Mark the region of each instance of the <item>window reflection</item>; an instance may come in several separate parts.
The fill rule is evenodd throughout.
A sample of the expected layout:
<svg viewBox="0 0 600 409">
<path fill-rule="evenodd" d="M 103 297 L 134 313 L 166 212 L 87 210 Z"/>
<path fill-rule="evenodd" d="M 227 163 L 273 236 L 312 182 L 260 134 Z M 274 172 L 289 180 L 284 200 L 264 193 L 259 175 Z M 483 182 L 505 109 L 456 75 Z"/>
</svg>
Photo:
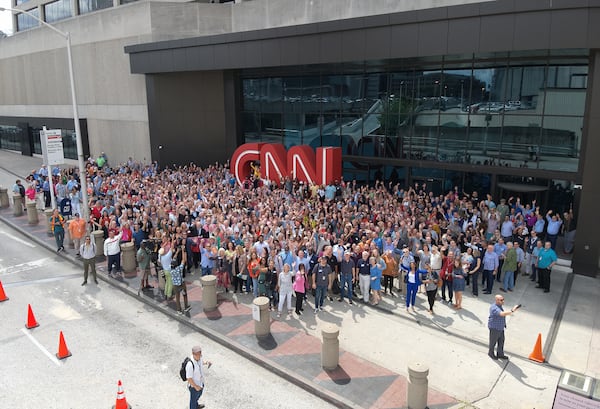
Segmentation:
<svg viewBox="0 0 600 409">
<path fill-rule="evenodd" d="M 113 6 L 113 0 L 79 0 L 79 9 L 81 14 L 103 9 L 108 8 Z"/>
<path fill-rule="evenodd" d="M 44 5 L 45 17 L 45 21 L 50 23 L 53 22 L 68 18 L 72 16 L 71 4 L 71 0 L 59 0 L 54 2 L 50 3 Z"/>
<path fill-rule="evenodd" d="M 39 26 L 39 21 L 29 15 L 20 12 L 17 16 L 17 26 L 16 31 L 24 31 Z M 39 8 L 35 8 L 27 11 L 34 16 L 39 18 Z"/>
<path fill-rule="evenodd" d="M 340 74 L 330 74 L 325 64 L 321 72 L 304 76 L 249 78 L 243 79 L 243 123 L 245 140 L 280 141 L 289 147 L 298 144 L 341 146 L 345 155 L 494 166 L 520 167 L 576 171 L 579 161 L 588 67 L 583 65 L 550 65 L 543 58 L 533 63 L 507 59 L 492 62 L 462 61 L 454 66 L 449 60 L 437 67 L 418 68 L 418 62 L 411 61 L 412 68 L 392 69 L 388 72 L 372 72 Z M 336 65 L 330 71 L 343 72 L 343 67 Z"/>
</svg>

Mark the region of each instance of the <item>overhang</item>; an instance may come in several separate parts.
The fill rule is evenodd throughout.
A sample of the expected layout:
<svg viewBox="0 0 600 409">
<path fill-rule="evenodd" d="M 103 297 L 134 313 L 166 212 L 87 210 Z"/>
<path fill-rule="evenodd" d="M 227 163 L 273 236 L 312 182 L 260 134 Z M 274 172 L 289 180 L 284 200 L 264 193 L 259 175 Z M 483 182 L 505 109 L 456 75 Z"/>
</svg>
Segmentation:
<svg viewBox="0 0 600 409">
<path fill-rule="evenodd" d="M 518 52 L 534 50 L 550 51 L 555 50 L 600 48 L 600 0 L 545 0 L 529 1 L 499 0 L 494 1 L 323 22 L 267 29 L 155 42 L 128 46 L 124 49 L 130 56 L 131 72 L 144 74 L 168 72 L 219 70 L 287 66 L 398 59 L 432 56 L 457 55 L 492 55 L 498 52 Z"/>
</svg>

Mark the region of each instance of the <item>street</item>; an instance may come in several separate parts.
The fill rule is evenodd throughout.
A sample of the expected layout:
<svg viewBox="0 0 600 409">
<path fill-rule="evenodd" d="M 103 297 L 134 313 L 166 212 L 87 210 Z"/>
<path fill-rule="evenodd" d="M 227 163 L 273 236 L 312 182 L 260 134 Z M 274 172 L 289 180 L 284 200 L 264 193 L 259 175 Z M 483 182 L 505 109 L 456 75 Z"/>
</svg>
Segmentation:
<svg viewBox="0 0 600 409">
<path fill-rule="evenodd" d="M 206 395 L 200 400 L 209 408 L 325 408 L 332 406 L 197 333 L 188 327 L 139 302 L 101 281 L 96 286 L 90 278 L 88 286 L 82 287 L 82 272 L 63 258 L 33 243 L 5 225 L 0 223 L 0 279 L 10 300 L 0 303 L 2 318 L 0 325 L 0 364 L 3 370 L 0 385 L 0 401 L 5 408 L 109 408 L 115 404 L 118 380 L 122 380 L 127 401 L 135 408 L 186 408 L 189 400 L 186 384 L 179 377 L 180 364 L 196 344 L 202 345 L 204 358 L 214 363 L 207 373 Z M 62 361 L 55 360 L 61 330 L 72 356 Z M 25 329 L 29 303 L 40 326 L 30 330 Z"/>
</svg>

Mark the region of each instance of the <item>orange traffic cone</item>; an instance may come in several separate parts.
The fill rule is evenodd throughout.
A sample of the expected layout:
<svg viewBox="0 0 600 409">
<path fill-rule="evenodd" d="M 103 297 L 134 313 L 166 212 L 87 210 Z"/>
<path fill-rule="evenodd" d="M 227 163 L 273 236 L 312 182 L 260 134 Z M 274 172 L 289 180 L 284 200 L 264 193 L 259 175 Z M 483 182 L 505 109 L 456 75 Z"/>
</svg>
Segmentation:
<svg viewBox="0 0 600 409">
<path fill-rule="evenodd" d="M 58 352 L 55 356 L 59 359 L 64 359 L 71 356 L 72 355 L 70 351 L 68 349 L 66 345 L 62 331 L 60 331 L 59 340 L 59 345 Z"/>
<path fill-rule="evenodd" d="M 38 322 L 36 320 L 34 315 L 30 304 L 28 304 L 28 316 L 26 326 L 27 330 L 28 329 L 34 328 L 39 326 Z"/>
<path fill-rule="evenodd" d="M 116 402 L 112 409 L 131 409 L 131 406 L 127 403 L 124 392 L 121 380 L 119 380 L 118 383 L 118 390 L 117 395 Z"/>
<path fill-rule="evenodd" d="M 544 363 L 545 362 L 545 358 L 542 353 L 542 340 L 541 333 L 539 333 L 538 336 L 536 343 L 532 352 L 529 356 L 529 359 L 540 363 Z"/>
<path fill-rule="evenodd" d="M 0 280 L 0 302 L 1 302 L 5 301 L 9 299 L 6 295 L 3 288 L 2 283 Z"/>
</svg>

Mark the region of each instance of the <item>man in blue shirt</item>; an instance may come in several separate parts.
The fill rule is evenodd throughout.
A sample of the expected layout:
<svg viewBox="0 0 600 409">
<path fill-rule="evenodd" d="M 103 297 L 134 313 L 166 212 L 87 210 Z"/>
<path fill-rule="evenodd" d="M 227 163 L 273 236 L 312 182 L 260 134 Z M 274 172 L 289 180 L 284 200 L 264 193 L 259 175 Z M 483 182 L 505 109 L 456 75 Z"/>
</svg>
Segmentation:
<svg viewBox="0 0 600 409">
<path fill-rule="evenodd" d="M 490 244 L 487 248 L 482 260 L 484 280 L 486 284 L 484 294 L 491 294 L 493 286 L 494 276 L 497 274 L 499 266 L 499 259 L 498 255 L 494 251 L 494 246 Z"/>
<path fill-rule="evenodd" d="M 536 288 L 543 288 L 545 293 L 548 293 L 550 288 L 550 276 L 552 267 L 556 264 L 557 256 L 555 252 L 551 247 L 551 242 L 546 240 L 544 248 L 540 251 L 539 251 L 537 263 L 537 268 L 539 275 L 540 284 Z"/>
<path fill-rule="evenodd" d="M 498 255 L 499 263 L 499 267 L 497 271 L 496 278 L 497 282 L 502 282 L 501 277 L 501 273 L 504 260 L 507 249 L 507 247 L 505 243 L 503 238 L 499 238 L 497 243 L 494 246 L 494 252 Z"/>
<path fill-rule="evenodd" d="M 555 250 L 557 238 L 561 228 L 562 222 L 558 213 L 552 215 L 552 210 L 549 210 L 547 214 L 546 213 L 546 218 L 548 222 L 547 229 L 547 240 L 550 240 L 552 250 Z"/>
<path fill-rule="evenodd" d="M 504 353 L 504 346 L 505 338 L 504 331 L 506 327 L 506 321 L 505 317 L 513 314 L 518 307 L 516 306 L 509 311 L 503 311 L 504 297 L 498 293 L 495 297 L 495 302 L 490 305 L 488 322 L 489 336 L 489 347 L 488 354 L 493 360 L 502 359 L 509 359 Z"/>
</svg>

